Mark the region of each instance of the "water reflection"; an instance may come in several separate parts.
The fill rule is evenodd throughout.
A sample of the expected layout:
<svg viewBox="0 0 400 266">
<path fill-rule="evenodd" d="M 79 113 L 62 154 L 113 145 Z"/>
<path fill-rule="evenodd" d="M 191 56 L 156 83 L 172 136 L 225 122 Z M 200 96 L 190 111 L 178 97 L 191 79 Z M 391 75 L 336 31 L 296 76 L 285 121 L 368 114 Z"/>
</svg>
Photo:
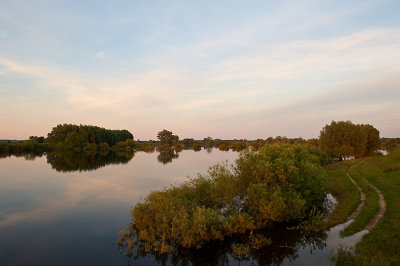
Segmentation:
<svg viewBox="0 0 400 266">
<path fill-rule="evenodd" d="M 198 173 L 205 173 L 210 165 L 227 160 L 233 162 L 239 154 L 232 152 L 222 152 L 215 150 L 209 154 L 205 151 L 195 152 L 191 150 L 181 150 L 178 158 L 167 164 L 160 163 L 157 158 L 158 152 L 151 153 L 139 152 L 132 154 L 85 155 L 73 153 L 55 154 L 24 154 L 8 156 L 0 161 L 0 265 L 44 265 L 66 265 L 126 265 L 126 258 L 120 254 L 116 244 L 117 232 L 124 227 L 129 219 L 129 209 L 143 197 L 152 191 L 173 184 L 179 184 L 187 180 L 187 176 L 194 176 Z M 153 265 L 154 260 L 145 258 L 136 264 Z"/>
<path fill-rule="evenodd" d="M 27 160 L 35 160 L 37 156 L 38 157 L 42 157 L 44 154 L 45 156 L 45 152 L 37 151 L 39 152 L 15 152 L 11 154 L 9 153 L 1 153 L 0 151 L 0 159 L 1 159 L 13 156 L 18 157 L 23 157 Z"/>
<path fill-rule="evenodd" d="M 117 153 L 111 152 L 104 154 L 99 153 L 89 154 L 77 152 L 53 152 L 47 154 L 47 163 L 51 164 L 52 168 L 56 170 L 61 172 L 80 171 L 91 171 L 110 164 L 125 164 L 129 162 L 134 156 L 134 152 L 119 152 Z"/>
<path fill-rule="evenodd" d="M 174 251 L 168 254 L 149 253 L 145 251 L 145 244 L 138 244 L 134 249 L 131 255 L 126 247 L 121 250 L 124 255 L 128 258 L 128 265 L 143 265 L 148 264 L 145 259 L 151 257 L 153 261 L 161 265 L 229 265 L 233 264 L 246 265 L 279 265 L 296 261 L 299 256 L 299 250 L 306 249 L 311 253 L 317 250 L 326 248 L 327 234 L 324 232 L 315 232 L 296 230 L 288 230 L 288 224 L 278 224 L 257 232 L 272 240 L 272 244 L 262 249 L 257 250 L 249 248 L 250 252 L 246 254 L 238 254 L 234 252 L 234 246 L 239 244 L 244 245 L 249 245 L 249 235 L 242 235 L 230 238 L 223 241 L 212 241 L 205 245 L 200 249 L 187 249 L 176 246 Z M 327 263 L 325 255 L 321 259 L 322 264 Z"/>
<path fill-rule="evenodd" d="M 25 152 L 9 154 L 10 153 L 4 153 L 0 154 L 0 159 L 12 156 L 17 157 L 23 157 L 27 160 L 34 160 L 38 157 L 47 156 L 47 162 L 57 171 L 63 172 L 76 171 L 92 171 L 110 164 L 127 164 L 134 156 L 136 151 L 123 151 L 99 153 L 94 152 L 94 153 L 70 151 L 58 151 L 54 152 L 35 152 L 29 153 Z M 157 162 L 164 164 L 172 163 L 174 159 L 179 158 L 179 153 L 183 151 L 183 149 L 168 149 L 166 150 L 158 150 Z M 154 148 L 148 150 L 144 149 L 143 151 L 147 153 L 152 153 L 156 150 Z M 204 150 L 208 153 L 212 153 L 212 148 L 208 148 Z"/>
<path fill-rule="evenodd" d="M 158 162 L 162 163 L 163 164 L 171 163 L 173 159 L 177 159 L 179 157 L 179 153 L 174 151 L 175 150 L 169 149 L 168 150 L 160 151 L 158 156 L 157 157 Z"/>
</svg>

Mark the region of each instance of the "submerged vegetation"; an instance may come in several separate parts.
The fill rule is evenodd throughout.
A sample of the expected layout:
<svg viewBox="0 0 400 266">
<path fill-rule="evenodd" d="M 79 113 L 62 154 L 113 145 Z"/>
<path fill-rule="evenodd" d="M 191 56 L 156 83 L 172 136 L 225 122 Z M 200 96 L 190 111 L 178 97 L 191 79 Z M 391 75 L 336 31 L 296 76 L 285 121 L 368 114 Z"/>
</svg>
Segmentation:
<svg viewBox="0 0 400 266">
<path fill-rule="evenodd" d="M 143 202 L 136 205 L 132 211 L 133 224 L 129 226 L 128 231 L 121 232 L 120 244 L 129 246 L 132 250 L 135 246 L 148 252 L 164 253 L 169 252 L 177 247 L 192 248 L 199 248 L 205 243 L 211 240 L 220 240 L 233 235 L 247 233 L 251 235 L 253 231 L 277 222 L 301 221 L 310 210 L 321 207 L 325 194 L 326 181 L 321 163 L 322 157 L 320 152 L 313 148 L 301 145 L 277 144 L 275 145 L 266 145 L 257 152 L 249 152 L 241 154 L 235 165 L 231 167 L 224 165 L 216 165 L 210 169 L 207 176 L 200 175 L 196 178 L 191 179 L 179 186 L 172 186 L 163 190 L 150 193 Z M 255 242 L 252 248 L 258 248 L 269 243 L 268 239 L 254 234 L 252 238 Z M 239 245 L 236 249 L 241 250 Z"/>
</svg>

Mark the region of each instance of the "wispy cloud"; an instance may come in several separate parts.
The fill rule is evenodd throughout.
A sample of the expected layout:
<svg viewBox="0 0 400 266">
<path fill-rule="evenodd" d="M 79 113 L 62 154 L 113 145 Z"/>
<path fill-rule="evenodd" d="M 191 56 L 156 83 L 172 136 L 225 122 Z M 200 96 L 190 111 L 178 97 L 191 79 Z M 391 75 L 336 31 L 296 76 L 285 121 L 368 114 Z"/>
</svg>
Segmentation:
<svg viewBox="0 0 400 266">
<path fill-rule="evenodd" d="M 350 73 L 375 70 L 384 67 L 393 67 L 399 65 L 400 51 L 400 30 L 396 29 L 377 29 L 358 32 L 345 36 L 326 40 L 306 41 L 297 41 L 264 47 L 255 51 L 229 59 L 216 66 L 214 73 L 214 80 L 217 81 L 245 79 L 261 79 L 278 80 L 294 78 L 304 78 L 310 75 L 314 77 L 329 76 L 332 78 L 340 72 L 346 72 Z"/>
<path fill-rule="evenodd" d="M 282 2 L 277 3 L 261 2 L 256 6 L 238 3 L 227 6 L 223 3 L 213 3 L 213 9 L 203 2 L 189 5 L 181 2 L 168 6 L 136 3 L 122 7 L 118 5 L 102 6 L 95 12 L 87 5 L 36 3 L 5 1 L 0 13 L 0 22 L 5 25 L 0 31 L 0 84 L 2 124 L 0 135 L 28 127 L 16 127 L 15 122 L 29 124 L 62 122 L 99 124 L 108 127 L 130 127 L 138 138 L 151 138 L 159 128 L 166 127 L 183 132 L 190 131 L 196 137 L 211 135 L 225 137 L 259 137 L 256 133 L 290 135 L 284 131 L 296 133 L 299 118 L 311 117 L 316 128 L 329 117 L 337 117 L 344 110 L 355 119 L 373 108 L 372 97 L 380 103 L 400 101 L 391 88 L 392 98 L 372 93 L 379 85 L 397 81 L 384 73 L 398 73 L 400 68 L 400 31 L 397 17 L 388 11 L 396 4 L 377 1 L 356 1 L 345 6 L 318 1 Z M 358 90 L 361 96 L 342 97 L 338 94 Z M 317 130 L 307 127 L 302 135 L 313 135 Z M 380 109 L 381 115 L 375 122 L 392 113 Z M 366 79 L 375 86 L 372 90 L 367 89 Z M 281 128 L 277 125 L 280 121 L 286 121 Z"/>
<path fill-rule="evenodd" d="M 322 40 L 308 41 L 296 41 L 262 47 L 251 52 L 225 59 L 199 73 L 184 64 L 174 64 L 173 68 L 165 64 L 158 65 L 156 69 L 115 77 L 111 76 L 103 77 L 84 75 L 65 70 L 58 65 L 34 64 L 27 64 L 0 56 L 0 64 L 8 75 L 16 74 L 30 77 L 49 90 L 57 90 L 66 95 L 66 101 L 75 112 L 105 110 L 134 118 L 140 123 L 147 119 L 154 119 L 158 122 L 165 120 L 165 115 L 178 118 L 180 124 L 191 123 L 194 116 L 201 122 L 209 121 L 209 116 L 219 117 L 226 119 L 245 117 L 240 123 L 249 123 L 249 117 L 257 117 L 256 113 L 262 113 L 265 121 L 269 120 L 268 116 L 289 119 L 286 114 L 295 111 L 297 115 L 313 113 L 317 109 L 322 112 L 334 114 L 339 112 L 351 104 L 353 111 L 362 110 L 360 99 L 369 103 L 373 100 L 382 102 L 388 100 L 386 95 L 391 94 L 391 100 L 399 101 L 399 96 L 395 92 L 396 88 L 390 87 L 387 94 L 376 93 L 380 84 L 399 84 L 396 80 L 371 76 L 371 74 L 386 71 L 396 72 L 400 67 L 400 29 L 375 29 L 358 32 L 344 36 Z M 351 90 L 357 92 L 350 97 L 344 93 Z M 367 79 L 373 86 L 363 83 Z M 178 126 L 178 123 L 170 121 L 171 125 Z M 105 56 L 101 51 L 99 56 Z"/>
</svg>

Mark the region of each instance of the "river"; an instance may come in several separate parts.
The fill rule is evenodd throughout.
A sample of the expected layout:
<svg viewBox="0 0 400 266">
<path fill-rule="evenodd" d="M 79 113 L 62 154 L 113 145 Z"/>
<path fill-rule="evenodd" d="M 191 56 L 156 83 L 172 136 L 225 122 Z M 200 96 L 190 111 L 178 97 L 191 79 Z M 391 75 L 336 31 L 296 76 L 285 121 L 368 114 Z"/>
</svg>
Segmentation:
<svg viewBox="0 0 400 266">
<path fill-rule="evenodd" d="M 63 153 L 38 156 L 8 157 L 0 159 L 0 265 L 151 265 L 155 264 L 202 265 L 251 265 L 255 264 L 264 265 L 295 265 L 330 264 L 327 260 L 331 247 L 329 237 L 334 233 L 326 232 L 321 234 L 305 235 L 295 230 L 287 230 L 285 225 L 265 229 L 264 233 L 273 240 L 272 245 L 265 249 L 245 256 L 236 256 L 232 251 L 232 245 L 238 239 L 232 239 L 222 242 L 211 243 L 201 250 L 178 250 L 173 254 L 162 256 L 156 256 L 149 254 L 140 254 L 135 257 L 126 257 L 121 253 L 117 244 L 118 232 L 130 222 L 130 209 L 153 190 L 167 186 L 184 182 L 188 176 L 194 177 L 199 173 L 206 173 L 209 166 L 226 161 L 233 163 L 238 156 L 237 152 L 213 150 L 198 151 L 186 150 L 179 153 L 167 154 L 138 152 L 134 154 L 83 156 L 79 154 L 67 154 Z"/>
</svg>

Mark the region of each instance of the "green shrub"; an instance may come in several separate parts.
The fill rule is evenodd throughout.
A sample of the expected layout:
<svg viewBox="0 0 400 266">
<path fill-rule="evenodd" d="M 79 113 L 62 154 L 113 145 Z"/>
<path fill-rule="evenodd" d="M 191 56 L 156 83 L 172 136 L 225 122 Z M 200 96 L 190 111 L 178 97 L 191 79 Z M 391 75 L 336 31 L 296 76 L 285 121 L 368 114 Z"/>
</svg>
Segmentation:
<svg viewBox="0 0 400 266">
<path fill-rule="evenodd" d="M 147 251 L 162 253 L 168 252 L 176 245 L 188 248 L 194 247 L 199 248 L 206 242 L 212 240 L 222 240 L 227 236 L 241 234 L 265 227 L 270 222 L 285 222 L 302 219 L 309 210 L 321 206 L 323 201 L 325 188 L 325 175 L 319 159 L 309 147 L 302 145 L 277 144 L 264 146 L 257 152 L 248 152 L 241 155 L 232 168 L 222 165 L 211 166 L 207 176 L 200 175 L 196 178 L 191 179 L 179 186 L 174 186 L 150 193 L 142 203 L 138 203 L 132 211 L 133 225 L 129 230 L 133 240 L 144 244 Z M 256 247 L 267 241 L 263 239 L 255 239 L 252 245 Z"/>
</svg>

